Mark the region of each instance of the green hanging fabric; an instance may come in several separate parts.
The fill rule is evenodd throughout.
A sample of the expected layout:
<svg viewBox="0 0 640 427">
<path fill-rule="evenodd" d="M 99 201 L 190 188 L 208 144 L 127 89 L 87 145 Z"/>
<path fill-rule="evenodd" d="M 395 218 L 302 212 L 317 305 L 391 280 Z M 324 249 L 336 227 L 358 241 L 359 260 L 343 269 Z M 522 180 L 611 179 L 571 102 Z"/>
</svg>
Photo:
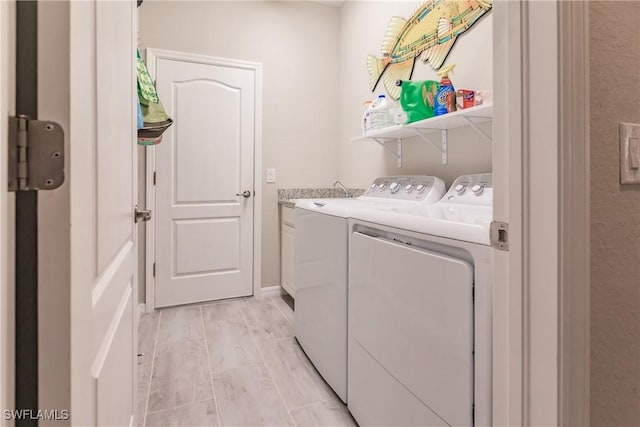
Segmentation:
<svg viewBox="0 0 640 427">
<path fill-rule="evenodd" d="M 146 67 L 146 66 L 138 50 L 137 55 L 137 81 L 138 95 L 141 105 L 147 105 L 151 102 L 154 103 L 158 103 L 159 101 L 156 89 Z"/>
<path fill-rule="evenodd" d="M 173 121 L 167 114 L 160 101 L 155 87 L 144 62 L 138 51 L 137 56 L 137 84 L 138 94 L 143 120 L 143 127 L 138 130 L 138 144 L 143 145 L 154 145 L 160 143 L 163 132 L 170 127 Z"/>
</svg>

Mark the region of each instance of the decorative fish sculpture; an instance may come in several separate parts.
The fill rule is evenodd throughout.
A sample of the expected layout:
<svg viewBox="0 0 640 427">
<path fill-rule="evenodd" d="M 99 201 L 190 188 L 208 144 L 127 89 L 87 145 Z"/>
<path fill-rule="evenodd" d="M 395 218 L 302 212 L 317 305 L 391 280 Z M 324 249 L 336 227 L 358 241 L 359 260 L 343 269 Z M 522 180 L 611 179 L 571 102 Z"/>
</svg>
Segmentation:
<svg viewBox="0 0 640 427">
<path fill-rule="evenodd" d="M 492 8 L 492 0 L 430 0 L 420 5 L 409 20 L 396 16 L 392 17 L 382 45 L 382 60 L 370 54 L 367 61 L 372 93 L 382 79 L 389 96 L 397 100 L 400 94 L 400 88 L 394 83 L 398 80 L 406 80 L 411 78 L 416 57 L 420 56 L 423 61 L 429 63 L 434 70 L 438 70 L 443 64 L 458 36 L 466 31 Z"/>
</svg>

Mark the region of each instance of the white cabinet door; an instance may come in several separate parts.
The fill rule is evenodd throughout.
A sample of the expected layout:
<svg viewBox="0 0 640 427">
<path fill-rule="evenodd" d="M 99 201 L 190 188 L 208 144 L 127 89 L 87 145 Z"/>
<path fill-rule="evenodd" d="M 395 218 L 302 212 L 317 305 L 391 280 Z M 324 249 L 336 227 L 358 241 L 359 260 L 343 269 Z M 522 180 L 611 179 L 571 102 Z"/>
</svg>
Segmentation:
<svg viewBox="0 0 640 427">
<path fill-rule="evenodd" d="M 161 144 L 156 147 L 156 169 L 155 244 L 156 262 L 155 307 L 159 307 L 252 295 L 253 291 L 254 175 L 255 107 L 256 71 L 250 69 L 229 67 L 196 60 L 192 61 L 154 57 L 151 48 L 148 57 L 154 71 L 158 93 L 167 111 L 175 123 L 166 133 Z"/>
<path fill-rule="evenodd" d="M 294 279 L 295 273 L 295 214 L 294 209 L 286 207 L 282 207 L 281 234 L 281 285 L 283 289 L 293 297 L 295 297 L 295 283 Z"/>
</svg>

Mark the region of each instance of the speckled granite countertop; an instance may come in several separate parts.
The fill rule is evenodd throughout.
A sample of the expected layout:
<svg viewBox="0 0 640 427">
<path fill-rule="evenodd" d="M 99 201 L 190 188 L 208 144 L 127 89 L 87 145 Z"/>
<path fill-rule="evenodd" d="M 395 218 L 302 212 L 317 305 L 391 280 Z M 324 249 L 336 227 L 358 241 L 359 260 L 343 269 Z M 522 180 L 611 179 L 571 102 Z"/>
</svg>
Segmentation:
<svg viewBox="0 0 640 427">
<path fill-rule="evenodd" d="M 278 201 L 279 205 L 293 208 L 298 199 L 323 198 L 344 198 L 345 196 L 344 191 L 339 188 L 292 188 L 290 189 L 278 189 Z M 348 191 L 352 197 L 357 197 L 363 194 L 366 190 L 355 188 L 349 188 Z"/>
</svg>

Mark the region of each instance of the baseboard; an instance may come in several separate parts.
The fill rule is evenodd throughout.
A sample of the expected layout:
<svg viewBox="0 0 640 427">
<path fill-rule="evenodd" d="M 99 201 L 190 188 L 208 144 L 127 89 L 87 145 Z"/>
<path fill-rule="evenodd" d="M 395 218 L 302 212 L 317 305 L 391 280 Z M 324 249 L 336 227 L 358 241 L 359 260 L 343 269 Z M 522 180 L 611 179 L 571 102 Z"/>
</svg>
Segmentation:
<svg viewBox="0 0 640 427">
<path fill-rule="evenodd" d="M 261 297 L 263 298 L 283 295 L 286 293 L 283 288 L 279 285 L 277 285 L 273 286 L 265 287 L 261 288 Z"/>
<path fill-rule="evenodd" d="M 138 321 L 146 312 L 146 304 L 144 303 L 139 303 L 137 309 L 137 313 Z"/>
</svg>

